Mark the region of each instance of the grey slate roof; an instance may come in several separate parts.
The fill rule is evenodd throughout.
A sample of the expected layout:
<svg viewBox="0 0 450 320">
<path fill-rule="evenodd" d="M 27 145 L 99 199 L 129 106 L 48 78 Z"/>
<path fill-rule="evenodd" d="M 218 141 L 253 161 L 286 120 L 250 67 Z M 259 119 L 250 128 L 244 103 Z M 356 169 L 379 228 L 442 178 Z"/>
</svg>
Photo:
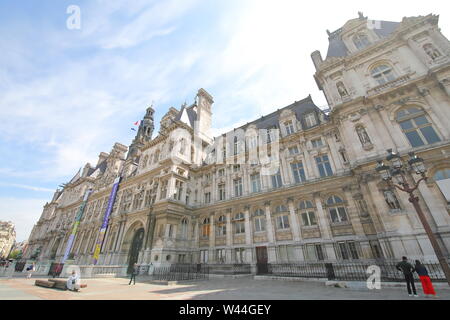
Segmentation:
<svg viewBox="0 0 450 320">
<path fill-rule="evenodd" d="M 176 121 L 180 121 L 184 112 L 186 112 L 189 120 L 189 124 L 193 129 L 194 125 L 194 124 L 197 119 L 197 112 L 193 109 L 197 106 L 194 104 L 188 107 L 184 106 L 183 106 L 180 111 L 175 118 Z"/>
<path fill-rule="evenodd" d="M 338 30 L 330 34 L 329 39 L 329 45 L 326 58 L 333 57 L 344 57 L 348 55 L 349 51 L 347 47 L 341 37 L 341 29 Z M 380 25 L 380 28 L 374 28 L 375 33 L 382 38 L 385 38 L 392 34 L 400 24 L 399 22 L 383 21 L 379 21 Z"/>
<path fill-rule="evenodd" d="M 279 128 L 279 119 L 280 115 L 284 110 L 289 109 L 295 113 L 296 117 L 301 123 L 304 128 L 305 126 L 304 119 L 304 115 L 313 112 L 315 113 L 319 124 L 320 122 L 319 114 L 324 114 L 322 110 L 318 107 L 315 104 L 312 100 L 311 95 L 299 101 L 294 102 L 294 103 L 276 111 L 268 115 L 262 117 L 247 124 L 240 127 L 245 130 L 248 126 L 252 125 L 256 125 L 257 129 L 264 129 Z"/>
</svg>

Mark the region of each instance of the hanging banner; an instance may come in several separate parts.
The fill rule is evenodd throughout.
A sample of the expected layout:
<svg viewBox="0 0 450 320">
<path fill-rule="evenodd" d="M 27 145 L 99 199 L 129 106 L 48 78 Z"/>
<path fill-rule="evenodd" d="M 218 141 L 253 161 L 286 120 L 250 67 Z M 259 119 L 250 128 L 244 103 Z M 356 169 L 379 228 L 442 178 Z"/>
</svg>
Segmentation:
<svg viewBox="0 0 450 320">
<path fill-rule="evenodd" d="M 118 187 L 120 182 L 120 176 L 114 180 L 114 182 L 111 193 L 109 198 L 107 207 L 100 230 L 93 256 L 93 265 L 97 264 L 101 249 L 104 239 L 108 224 L 108 222 L 115 200 L 117 192 Z"/>
<path fill-rule="evenodd" d="M 75 221 L 73 226 L 72 231 L 69 237 L 67 245 L 64 256 L 61 262 L 61 263 L 65 263 L 70 253 L 77 230 L 83 215 L 85 207 L 87 203 L 89 197 L 92 192 L 92 189 L 88 189 L 85 193 L 83 200 L 75 217 Z"/>
</svg>

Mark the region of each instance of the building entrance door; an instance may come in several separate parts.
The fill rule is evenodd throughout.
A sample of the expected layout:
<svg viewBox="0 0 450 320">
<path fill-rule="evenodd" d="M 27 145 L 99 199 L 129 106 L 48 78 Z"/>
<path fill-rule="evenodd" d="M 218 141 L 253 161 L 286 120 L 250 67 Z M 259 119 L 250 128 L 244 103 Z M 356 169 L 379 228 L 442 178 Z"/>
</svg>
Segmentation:
<svg viewBox="0 0 450 320">
<path fill-rule="evenodd" d="M 257 268 L 257 274 L 267 274 L 268 272 L 268 260 L 267 247 L 263 246 L 261 247 L 256 247 Z"/>
<path fill-rule="evenodd" d="M 139 255 L 139 251 L 141 250 L 143 243 L 144 232 L 144 228 L 141 228 L 135 232 L 135 234 L 133 237 L 131 245 L 129 257 L 129 261 L 127 273 L 130 274 L 133 270 L 134 265 L 138 260 Z"/>
</svg>

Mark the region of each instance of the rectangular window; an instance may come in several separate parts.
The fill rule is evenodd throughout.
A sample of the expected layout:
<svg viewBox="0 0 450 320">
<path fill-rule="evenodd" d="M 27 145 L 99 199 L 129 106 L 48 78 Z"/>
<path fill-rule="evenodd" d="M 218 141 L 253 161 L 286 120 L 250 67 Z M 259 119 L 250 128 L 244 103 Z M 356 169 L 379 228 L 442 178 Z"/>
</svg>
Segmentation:
<svg viewBox="0 0 450 320">
<path fill-rule="evenodd" d="M 298 162 L 294 163 L 291 163 L 291 166 L 295 182 L 298 183 L 300 183 L 306 181 L 306 179 L 304 170 L 302 162 Z"/>
<path fill-rule="evenodd" d="M 220 177 L 224 176 L 225 170 L 223 169 L 219 169 L 218 172 L 219 177 Z"/>
<path fill-rule="evenodd" d="M 175 187 L 175 193 L 174 198 L 177 200 L 181 200 L 183 189 L 183 182 L 178 180 L 176 180 Z"/>
<path fill-rule="evenodd" d="M 294 155 L 299 154 L 299 150 L 297 146 L 292 146 L 294 147 L 289 147 L 288 150 L 290 155 Z"/>
<path fill-rule="evenodd" d="M 219 184 L 218 187 L 218 193 L 219 199 L 220 201 L 225 200 L 225 184 Z"/>
<path fill-rule="evenodd" d="M 313 113 L 308 113 L 310 114 L 306 114 L 304 118 L 305 122 L 307 128 L 314 126 L 317 124 L 317 120 L 315 114 Z"/>
<path fill-rule="evenodd" d="M 348 260 L 349 258 L 347 247 L 345 242 L 339 242 L 338 244 L 341 258 L 344 260 Z"/>
<path fill-rule="evenodd" d="M 244 234 L 245 232 L 245 222 L 241 221 L 237 222 L 235 222 L 235 234 Z"/>
<path fill-rule="evenodd" d="M 168 183 L 167 181 L 163 181 L 161 185 L 161 190 L 160 199 L 165 199 L 167 196 L 167 189 Z"/>
<path fill-rule="evenodd" d="M 271 176 L 272 180 L 272 187 L 275 188 L 279 188 L 283 186 L 282 181 L 280 168 L 276 174 Z"/>
<path fill-rule="evenodd" d="M 317 148 L 323 146 L 323 143 L 321 138 L 319 138 L 311 140 L 311 143 L 313 148 Z"/>
<path fill-rule="evenodd" d="M 212 193 L 208 192 L 204 194 L 204 199 L 206 204 L 207 202 L 207 204 L 211 202 L 211 194 Z"/>
<path fill-rule="evenodd" d="M 286 130 L 287 135 L 289 135 L 293 133 L 294 133 L 294 127 L 292 121 L 288 121 L 284 123 Z"/>
<path fill-rule="evenodd" d="M 243 195 L 243 191 L 242 178 L 239 178 L 234 180 L 234 191 L 235 197 L 239 197 Z"/>
<path fill-rule="evenodd" d="M 314 247 L 315 247 L 315 251 L 317 259 L 318 260 L 324 260 L 324 256 L 322 248 L 322 245 L 318 244 L 315 244 Z"/>
<path fill-rule="evenodd" d="M 251 177 L 251 181 L 252 191 L 253 193 L 262 191 L 261 190 L 261 184 L 260 175 L 261 174 L 257 173 L 250 176 Z"/>
<path fill-rule="evenodd" d="M 240 170 L 240 165 L 233 165 L 233 172 L 239 172 Z"/>
<path fill-rule="evenodd" d="M 317 224 L 316 221 L 314 212 L 310 211 L 312 212 L 304 212 L 301 214 L 304 227 L 305 226 L 312 226 Z"/>
<path fill-rule="evenodd" d="M 328 155 L 325 155 L 321 156 L 315 157 L 316 162 L 319 172 L 320 176 L 323 177 L 329 176 L 333 175 L 333 174 L 329 160 Z"/>
<path fill-rule="evenodd" d="M 284 216 L 279 216 L 276 218 L 277 224 L 277 229 L 288 229 L 290 227 L 289 223 L 289 219 L 288 215 L 282 215 Z"/>
<path fill-rule="evenodd" d="M 359 257 L 356 246 L 355 242 L 351 241 L 353 242 L 348 242 L 349 252 L 350 250 L 350 255 L 352 259 L 359 259 Z"/>
<path fill-rule="evenodd" d="M 265 222 L 265 218 L 261 217 L 259 217 L 254 219 L 255 231 L 258 232 L 265 231 L 266 229 Z"/>
<path fill-rule="evenodd" d="M 208 261 L 208 250 L 201 250 L 200 253 L 200 263 L 207 263 Z"/>
<path fill-rule="evenodd" d="M 245 259 L 244 257 L 245 251 L 245 249 L 243 248 L 235 248 L 235 257 L 236 263 L 244 263 Z"/>
<path fill-rule="evenodd" d="M 226 258 L 225 249 L 216 249 L 216 261 L 220 263 L 224 263 L 226 260 Z"/>
</svg>

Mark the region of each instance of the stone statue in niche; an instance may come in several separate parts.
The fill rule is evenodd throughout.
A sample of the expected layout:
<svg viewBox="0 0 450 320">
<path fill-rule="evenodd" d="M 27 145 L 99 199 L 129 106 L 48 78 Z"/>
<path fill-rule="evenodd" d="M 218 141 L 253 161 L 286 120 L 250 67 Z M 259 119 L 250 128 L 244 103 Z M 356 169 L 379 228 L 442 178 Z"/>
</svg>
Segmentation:
<svg viewBox="0 0 450 320">
<path fill-rule="evenodd" d="M 431 44 L 430 43 L 425 45 L 424 44 L 423 48 L 426 53 L 433 61 L 437 58 L 441 56 L 440 52 Z"/>
<path fill-rule="evenodd" d="M 395 194 L 392 190 L 385 190 L 384 193 L 385 200 L 389 207 L 389 208 L 394 210 L 397 209 L 401 209 L 400 204 Z"/>
<path fill-rule="evenodd" d="M 358 126 L 356 129 L 358 136 L 362 144 L 362 145 L 371 144 L 371 141 L 367 133 L 366 129 L 362 126 Z"/>
<path fill-rule="evenodd" d="M 337 84 L 337 88 L 340 95 L 342 97 L 348 96 L 348 92 L 343 83 L 342 82 L 338 82 Z"/>
</svg>

